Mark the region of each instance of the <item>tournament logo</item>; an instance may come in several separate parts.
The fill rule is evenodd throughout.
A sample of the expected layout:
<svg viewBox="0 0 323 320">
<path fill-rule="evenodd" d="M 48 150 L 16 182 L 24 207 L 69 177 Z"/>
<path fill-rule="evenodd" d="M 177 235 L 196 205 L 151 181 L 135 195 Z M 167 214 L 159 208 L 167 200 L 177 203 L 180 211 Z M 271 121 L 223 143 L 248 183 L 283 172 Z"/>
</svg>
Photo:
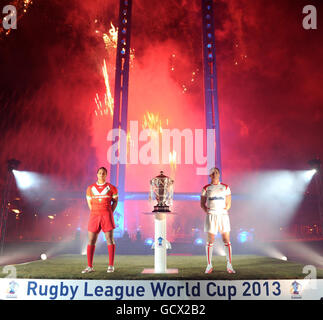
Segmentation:
<svg viewBox="0 0 323 320">
<path fill-rule="evenodd" d="M 300 293 L 302 289 L 302 287 L 300 283 L 296 281 L 293 281 L 290 288 L 291 298 L 294 299 L 300 299 L 302 298 Z"/>
<path fill-rule="evenodd" d="M 163 243 L 163 239 L 164 238 L 160 237 L 156 240 L 158 240 L 158 246 L 162 246 L 163 245 L 162 241 Z"/>
<path fill-rule="evenodd" d="M 10 281 L 9 284 L 7 291 L 7 293 L 6 297 L 9 298 L 17 298 L 17 294 L 16 293 L 19 287 L 19 284 L 18 283 L 14 281 Z"/>
</svg>

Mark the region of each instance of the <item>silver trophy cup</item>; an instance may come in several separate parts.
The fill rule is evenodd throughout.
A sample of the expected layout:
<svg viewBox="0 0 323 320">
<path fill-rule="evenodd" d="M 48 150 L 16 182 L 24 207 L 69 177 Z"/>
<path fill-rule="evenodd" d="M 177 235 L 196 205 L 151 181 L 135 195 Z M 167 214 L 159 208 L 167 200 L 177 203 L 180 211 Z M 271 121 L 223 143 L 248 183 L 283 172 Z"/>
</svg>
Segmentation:
<svg viewBox="0 0 323 320">
<path fill-rule="evenodd" d="M 169 177 L 164 175 L 163 171 L 161 171 L 159 175 L 154 178 L 150 181 L 150 200 L 153 200 L 155 198 L 156 202 L 157 200 L 157 205 L 154 206 L 154 208 L 153 212 L 170 212 L 169 206 L 172 206 L 174 187 L 174 180 L 173 180 Z"/>
<path fill-rule="evenodd" d="M 154 178 L 150 180 L 150 189 L 149 200 L 151 201 L 156 200 L 157 202 L 152 213 L 154 214 L 155 230 L 155 239 L 154 243 L 152 247 L 155 251 L 154 256 L 154 269 L 144 269 L 143 273 L 177 273 L 179 269 L 167 269 L 167 257 L 166 250 L 171 249 L 171 245 L 167 239 L 166 228 L 166 219 L 167 215 L 171 212 L 170 207 L 172 205 L 174 189 L 174 181 L 170 178 L 164 175 L 162 170 L 159 175 Z"/>
</svg>

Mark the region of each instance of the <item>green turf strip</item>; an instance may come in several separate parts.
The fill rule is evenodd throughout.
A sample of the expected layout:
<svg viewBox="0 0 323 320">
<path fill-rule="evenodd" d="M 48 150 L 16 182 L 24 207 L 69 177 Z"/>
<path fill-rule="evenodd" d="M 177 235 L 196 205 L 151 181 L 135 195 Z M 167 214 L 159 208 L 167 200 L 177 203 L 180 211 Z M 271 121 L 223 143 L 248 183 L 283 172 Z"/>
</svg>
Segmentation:
<svg viewBox="0 0 323 320">
<path fill-rule="evenodd" d="M 222 280 L 235 279 L 233 280 L 258 279 L 303 279 L 307 275 L 303 273 L 304 264 L 288 261 L 284 261 L 266 257 L 251 255 L 237 255 L 233 256 L 233 264 L 236 274 L 228 274 L 226 271 L 226 262 L 225 257 L 217 256 L 213 258 L 213 263 L 214 271 L 210 274 L 205 274 L 206 260 L 205 256 L 167 256 L 167 268 L 178 268 L 178 273 L 174 274 L 141 274 L 144 268 L 154 268 L 154 257 L 151 255 L 117 255 L 115 258 L 115 273 L 106 273 L 108 259 L 108 255 L 95 255 L 94 260 L 94 266 L 95 272 L 88 274 L 82 274 L 81 271 L 86 267 L 87 263 L 86 256 L 78 255 L 60 255 L 62 256 L 52 257 L 44 261 L 40 260 L 22 264 L 16 265 L 16 278 L 51 279 L 105 279 L 124 280 L 128 279 L 135 280 L 143 279 L 196 280 L 208 280 L 213 279 Z M 317 278 L 323 278 L 323 269 L 317 269 Z M 0 273 L 0 277 L 5 277 L 9 274 Z"/>
</svg>

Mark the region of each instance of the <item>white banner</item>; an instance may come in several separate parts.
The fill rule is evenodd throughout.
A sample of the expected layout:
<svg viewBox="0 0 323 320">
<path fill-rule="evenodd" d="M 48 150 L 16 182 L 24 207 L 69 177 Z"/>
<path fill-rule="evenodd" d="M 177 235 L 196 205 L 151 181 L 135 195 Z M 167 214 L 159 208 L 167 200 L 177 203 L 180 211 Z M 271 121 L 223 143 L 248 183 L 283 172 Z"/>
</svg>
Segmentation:
<svg viewBox="0 0 323 320">
<path fill-rule="evenodd" d="M 212 281 L 206 280 L 184 280 L 180 281 L 148 280 L 65 280 L 43 279 L 25 279 L 3 278 L 0 281 L 0 299 L 11 300 L 15 299 L 22 300 L 187 300 L 305 300 L 318 300 L 323 299 L 323 279 L 287 280 L 216 280 Z"/>
</svg>

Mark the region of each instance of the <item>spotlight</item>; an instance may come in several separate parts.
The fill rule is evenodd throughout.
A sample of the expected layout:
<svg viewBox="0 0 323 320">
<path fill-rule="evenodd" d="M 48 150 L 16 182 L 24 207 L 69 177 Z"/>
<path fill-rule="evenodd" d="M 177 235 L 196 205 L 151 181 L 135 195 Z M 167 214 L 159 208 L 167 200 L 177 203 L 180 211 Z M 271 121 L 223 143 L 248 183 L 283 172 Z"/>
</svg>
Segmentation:
<svg viewBox="0 0 323 320">
<path fill-rule="evenodd" d="M 197 245 L 203 245 L 204 244 L 204 240 L 201 238 L 197 238 L 194 240 L 194 244 Z"/>
<path fill-rule="evenodd" d="M 253 239 L 253 235 L 252 233 L 245 230 L 239 229 L 241 230 L 238 234 L 237 238 L 238 242 L 243 243 L 247 242 L 248 241 L 252 241 Z"/>
<path fill-rule="evenodd" d="M 44 252 L 42 255 L 41 253 L 41 257 L 40 255 L 41 260 L 46 260 L 47 258 L 47 256 Z"/>
<path fill-rule="evenodd" d="M 243 243 L 247 241 L 247 239 L 248 233 L 245 231 L 241 232 L 238 234 L 238 241 L 241 243 Z"/>
<path fill-rule="evenodd" d="M 313 176 L 317 171 L 317 169 L 313 168 L 313 169 L 305 171 L 304 176 L 305 174 L 306 179 L 311 180 Z"/>
<path fill-rule="evenodd" d="M 281 260 L 286 261 L 288 260 L 286 256 L 282 256 L 281 259 Z"/>
<path fill-rule="evenodd" d="M 148 238 L 144 241 L 145 245 L 151 246 L 152 244 L 153 246 L 154 240 L 152 238 Z"/>
<path fill-rule="evenodd" d="M 22 171 L 18 171 L 14 169 L 12 171 L 15 177 L 19 188 L 23 189 L 27 189 L 31 187 L 33 185 L 34 181 L 31 174 L 27 172 Z"/>
</svg>

